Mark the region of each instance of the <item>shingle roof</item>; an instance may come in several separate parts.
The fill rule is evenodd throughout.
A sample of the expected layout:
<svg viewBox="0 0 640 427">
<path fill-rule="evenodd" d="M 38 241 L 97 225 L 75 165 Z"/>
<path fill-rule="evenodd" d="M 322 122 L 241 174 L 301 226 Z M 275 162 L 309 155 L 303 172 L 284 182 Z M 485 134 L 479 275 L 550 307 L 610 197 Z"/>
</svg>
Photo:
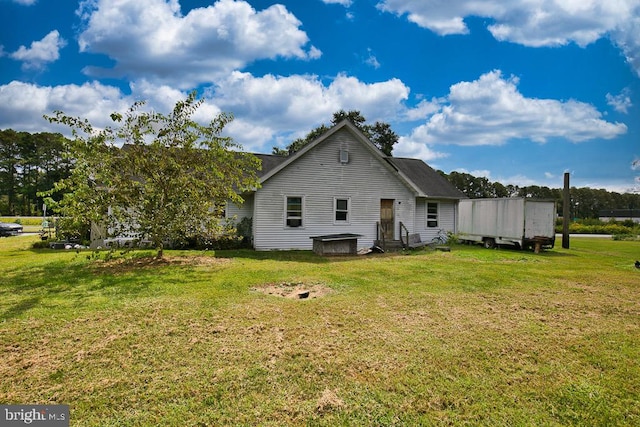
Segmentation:
<svg viewBox="0 0 640 427">
<path fill-rule="evenodd" d="M 276 167 L 282 163 L 287 160 L 287 157 L 278 155 L 265 154 L 253 153 L 257 158 L 261 160 L 262 165 L 262 169 L 256 173 L 259 178 L 260 178 Z"/>
<path fill-rule="evenodd" d="M 277 173 L 278 167 L 287 167 L 282 163 L 294 161 L 304 152 L 309 150 L 332 134 L 345 127 L 351 130 L 366 146 L 370 148 L 375 156 L 379 157 L 382 162 L 386 162 L 399 173 L 403 180 L 417 192 L 419 196 L 426 197 L 458 200 L 467 197 L 446 179 L 420 159 L 387 157 L 381 152 L 348 120 L 344 120 L 324 134 L 290 157 L 284 156 L 264 154 L 253 154 L 262 161 L 262 170 L 258 172 L 258 177 L 267 179 L 270 172 Z"/>
<path fill-rule="evenodd" d="M 468 198 L 459 190 L 441 175 L 429 166 L 423 161 L 419 159 L 405 158 L 387 157 L 387 161 L 392 165 L 408 179 L 419 189 L 423 196 L 435 198 L 456 199 Z"/>
</svg>

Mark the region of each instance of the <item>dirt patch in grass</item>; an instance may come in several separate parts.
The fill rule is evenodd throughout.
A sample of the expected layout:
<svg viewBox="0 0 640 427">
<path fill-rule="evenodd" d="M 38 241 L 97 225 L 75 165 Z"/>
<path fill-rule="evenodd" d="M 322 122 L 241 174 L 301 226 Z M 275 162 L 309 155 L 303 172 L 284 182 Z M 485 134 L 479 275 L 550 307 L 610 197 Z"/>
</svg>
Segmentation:
<svg viewBox="0 0 640 427">
<path fill-rule="evenodd" d="M 317 401 L 316 408 L 317 412 L 322 413 L 328 412 L 332 410 L 339 410 L 344 408 L 345 404 L 343 400 L 339 398 L 335 392 L 329 389 L 325 389 L 322 394 Z"/>
<path fill-rule="evenodd" d="M 319 283 L 287 282 L 282 282 L 280 283 L 270 283 L 253 287 L 251 290 L 274 296 L 292 299 L 307 299 L 323 297 L 333 292 L 333 290 L 327 286 Z"/>
<path fill-rule="evenodd" d="M 231 259 L 227 258 L 219 258 L 204 256 L 191 256 L 187 257 L 173 256 L 166 256 L 159 258 L 152 256 L 147 257 L 129 258 L 116 258 L 95 263 L 96 268 L 108 270 L 114 273 L 123 272 L 127 272 L 140 269 L 179 265 L 190 266 L 211 266 L 213 267 L 225 265 L 231 263 Z"/>
</svg>

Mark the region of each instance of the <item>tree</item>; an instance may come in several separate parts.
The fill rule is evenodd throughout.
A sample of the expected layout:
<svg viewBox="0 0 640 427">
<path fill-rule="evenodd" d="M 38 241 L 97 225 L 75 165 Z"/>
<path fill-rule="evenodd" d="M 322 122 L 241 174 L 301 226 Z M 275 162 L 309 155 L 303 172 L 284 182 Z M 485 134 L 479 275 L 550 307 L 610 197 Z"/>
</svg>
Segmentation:
<svg viewBox="0 0 640 427">
<path fill-rule="evenodd" d="M 27 132 L 17 132 L 11 129 L 0 131 L 0 213 L 7 215 L 22 215 L 26 216 L 41 214 L 42 198 L 38 196 L 38 192 L 50 188 L 54 182 L 69 174 L 69 165 L 61 158 L 64 137 L 60 134 L 46 133 L 31 134 Z"/>
<path fill-rule="evenodd" d="M 217 235 L 232 232 L 220 219 L 227 201 L 242 203 L 241 192 L 258 186 L 256 172 L 260 163 L 255 156 L 240 152 L 240 146 L 227 137 L 221 136 L 222 129 L 233 117 L 224 113 L 217 116 L 206 127 L 197 123 L 191 118 L 202 102 L 193 91 L 186 100 L 178 102 L 170 114 L 140 111 L 144 102 L 135 103 L 124 116 L 116 113 L 110 115 L 116 125 L 98 131 L 85 119 L 70 117 L 59 111 L 46 119 L 72 127 L 73 138 L 67 146 L 67 155 L 73 159 L 73 171 L 69 178 L 58 181 L 48 195 L 63 190 L 70 190 L 54 208 L 61 214 L 79 220 L 104 224 L 117 235 L 127 233 L 145 237 L 151 241 L 161 258 L 165 242 L 179 243 L 201 235 Z"/>
<path fill-rule="evenodd" d="M 16 201 L 20 147 L 19 140 L 19 134 L 11 129 L 0 132 L 0 190 L 3 197 L 6 196 L 6 203 L 3 199 L 3 211 L 7 214 L 12 215 L 16 214 Z"/>
<path fill-rule="evenodd" d="M 348 120 L 352 123 L 379 149 L 387 156 L 391 156 L 393 147 L 398 141 L 398 136 L 391 128 L 389 124 L 382 122 L 376 122 L 372 125 L 367 125 L 365 117 L 357 110 L 346 111 L 342 110 L 334 113 L 331 121 L 332 127 L 344 120 Z M 304 138 L 299 138 L 295 140 L 284 149 L 274 147 L 272 151 L 273 154 L 288 156 L 298 151 L 306 145 L 320 136 L 330 129 L 330 128 L 323 124 L 309 132 Z"/>
</svg>

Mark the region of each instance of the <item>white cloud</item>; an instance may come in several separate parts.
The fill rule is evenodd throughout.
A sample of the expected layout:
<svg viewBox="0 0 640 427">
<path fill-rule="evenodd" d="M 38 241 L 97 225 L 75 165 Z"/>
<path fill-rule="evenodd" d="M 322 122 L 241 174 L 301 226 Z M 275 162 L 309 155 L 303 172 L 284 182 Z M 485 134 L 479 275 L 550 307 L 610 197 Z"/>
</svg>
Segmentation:
<svg viewBox="0 0 640 427">
<path fill-rule="evenodd" d="M 393 150 L 393 155 L 396 157 L 416 158 L 421 159 L 426 162 L 430 162 L 436 159 L 449 157 L 449 153 L 436 151 L 424 144 L 403 136 L 401 136 L 398 141 Z"/>
<path fill-rule="evenodd" d="M 634 11 L 627 20 L 623 22 L 612 31 L 611 36 L 614 41 L 620 48 L 623 52 L 628 62 L 640 77 L 640 5 L 637 5 Z"/>
<path fill-rule="evenodd" d="M 36 0 L 13 0 L 13 2 L 22 5 L 29 6 L 33 5 L 38 1 Z"/>
<path fill-rule="evenodd" d="M 517 89 L 518 79 L 514 77 L 504 79 L 500 71 L 494 71 L 483 75 L 478 80 L 471 82 L 461 82 L 451 86 L 449 94 L 438 112 L 434 114 L 422 125 L 414 129 L 410 137 L 411 141 L 426 144 L 451 144 L 471 146 L 480 145 L 501 145 L 513 140 L 529 139 L 542 144 L 553 138 L 560 138 L 575 142 L 580 142 L 595 139 L 612 139 L 627 132 L 625 124 L 608 122 L 602 119 L 602 114 L 591 105 L 573 100 L 564 102 L 551 99 L 525 98 Z"/>
<path fill-rule="evenodd" d="M 491 171 L 484 169 L 469 170 L 465 168 L 457 168 L 453 171 L 463 174 L 468 174 L 477 177 L 487 178 L 488 180 L 492 180 L 491 177 Z"/>
<path fill-rule="evenodd" d="M 285 77 L 269 75 L 257 78 L 248 73 L 234 72 L 225 79 L 221 79 L 215 87 L 211 87 L 203 93 L 204 102 L 194 117 L 200 123 L 207 123 L 221 111 L 234 113 L 235 119 L 225 131 L 248 150 L 269 153 L 274 142 L 286 145 L 297 137 L 302 136 L 321 123 L 329 123 L 333 113 L 341 109 L 349 110 L 356 109 L 371 121 L 380 120 L 389 121 L 402 111 L 410 90 L 401 82 L 396 79 L 375 83 L 365 83 L 353 77 L 338 75 L 327 84 L 316 76 L 295 76 Z M 149 80 L 139 80 L 130 84 L 131 95 L 124 95 L 120 89 L 95 82 L 82 85 L 67 85 L 51 87 L 40 86 L 16 81 L 0 86 L 0 127 L 33 132 L 50 131 L 68 133 L 65 128 L 53 126 L 41 118 L 43 114 L 51 115 L 54 110 L 61 110 L 71 116 L 86 117 L 96 127 L 100 128 L 112 124 L 109 115 L 113 112 L 123 112 L 137 100 L 147 100 L 147 108 L 166 113 L 170 111 L 177 101 L 185 98 L 187 93 L 167 85 L 161 85 Z"/>
<path fill-rule="evenodd" d="M 95 127 L 103 127 L 110 124 L 109 113 L 116 111 L 124 112 L 135 100 L 125 97 L 119 89 L 95 82 L 82 85 L 67 85 L 50 87 L 14 81 L 0 87 L 0 128 L 12 128 L 16 130 L 35 132 L 51 131 L 68 133 L 64 128 L 50 124 L 43 119 L 44 114 L 52 115 L 54 110 L 60 110 L 71 116 L 78 116 L 87 118 Z"/>
<path fill-rule="evenodd" d="M 349 7 L 352 5 L 353 1 L 351 0 L 321 0 L 326 4 L 337 4 L 341 5 L 345 7 Z"/>
<path fill-rule="evenodd" d="M 66 46 L 67 42 L 62 38 L 57 30 L 53 30 L 40 41 L 34 41 L 29 48 L 22 46 L 16 51 L 8 55 L 13 59 L 23 62 L 22 69 L 39 69 L 43 67 L 47 64 L 55 61 L 59 59 L 59 50 Z"/>
<path fill-rule="evenodd" d="M 433 98 L 431 101 L 427 100 L 422 100 L 414 107 L 405 111 L 403 119 L 407 121 L 413 121 L 425 119 L 440 110 L 442 103 L 446 101 L 445 99 L 441 99 Z"/>
<path fill-rule="evenodd" d="M 465 0 L 446 2 L 434 2 L 418 0 L 381 0 L 378 4 L 379 9 L 402 16 L 406 14 L 408 20 L 441 35 L 466 34 L 470 31 L 463 20 L 468 17 L 477 16 L 493 19 L 495 23 L 488 25 L 488 29 L 497 40 L 512 42 L 532 47 L 551 46 L 560 46 L 573 42 L 583 47 L 607 35 L 622 49 L 632 67 L 640 74 L 640 0 L 601 1 L 597 0 L 489 0 L 485 1 Z"/>
<path fill-rule="evenodd" d="M 380 68 L 381 65 L 374 54 L 372 50 L 372 49 L 369 48 L 367 52 L 368 54 L 367 58 L 364 61 L 364 63 L 376 69 Z"/>
<path fill-rule="evenodd" d="M 632 102 L 629 94 L 629 90 L 624 90 L 623 92 L 615 96 L 608 93 L 606 95 L 607 104 L 613 107 L 617 111 L 626 114 L 628 113 L 628 109 L 632 107 Z"/>
<path fill-rule="evenodd" d="M 341 109 L 348 110 L 357 109 L 370 121 L 391 119 L 404 109 L 403 103 L 408 98 L 409 90 L 399 79 L 393 79 L 382 82 L 367 84 L 353 77 L 338 75 L 327 86 L 315 75 L 295 75 L 287 77 L 268 75 L 256 77 L 248 73 L 234 72 L 229 78 L 219 81 L 218 85 L 205 94 L 206 99 L 223 110 L 233 112 L 236 118 L 230 129 L 234 130 L 233 136 L 246 147 L 259 151 L 266 148 L 259 145 L 286 135 L 283 142 L 286 146 L 294 137 L 303 136 L 320 123 L 328 123 L 333 113 Z M 251 127 L 260 128 L 262 137 L 256 138 L 250 130 Z"/>
<path fill-rule="evenodd" d="M 220 0 L 205 8 L 197 8 L 182 16 L 178 0 L 150 0 L 143 2 L 136 0 L 84 0 L 77 11 L 85 26 L 79 37 L 80 50 L 84 52 L 104 53 L 116 61 L 115 69 L 86 68 L 85 73 L 96 76 L 126 76 L 133 80 L 143 77 L 147 79 L 188 88 L 204 82 L 214 82 L 219 76 L 244 67 L 257 59 L 292 58 L 306 60 L 317 59 L 322 53 L 313 46 L 306 47 L 309 41 L 307 34 L 300 29 L 301 22 L 282 5 L 276 4 L 257 12 L 247 1 Z"/>
</svg>

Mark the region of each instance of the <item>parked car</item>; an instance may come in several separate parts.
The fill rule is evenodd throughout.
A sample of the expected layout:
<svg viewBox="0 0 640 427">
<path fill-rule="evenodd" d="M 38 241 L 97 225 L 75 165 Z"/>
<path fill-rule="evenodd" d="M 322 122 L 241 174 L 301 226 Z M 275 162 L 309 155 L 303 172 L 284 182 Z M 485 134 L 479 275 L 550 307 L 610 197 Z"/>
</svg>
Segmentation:
<svg viewBox="0 0 640 427">
<path fill-rule="evenodd" d="M 0 222 L 0 236 L 4 237 L 20 235 L 21 234 L 23 230 L 23 226 L 19 224 L 13 223 L 6 223 Z"/>
</svg>

